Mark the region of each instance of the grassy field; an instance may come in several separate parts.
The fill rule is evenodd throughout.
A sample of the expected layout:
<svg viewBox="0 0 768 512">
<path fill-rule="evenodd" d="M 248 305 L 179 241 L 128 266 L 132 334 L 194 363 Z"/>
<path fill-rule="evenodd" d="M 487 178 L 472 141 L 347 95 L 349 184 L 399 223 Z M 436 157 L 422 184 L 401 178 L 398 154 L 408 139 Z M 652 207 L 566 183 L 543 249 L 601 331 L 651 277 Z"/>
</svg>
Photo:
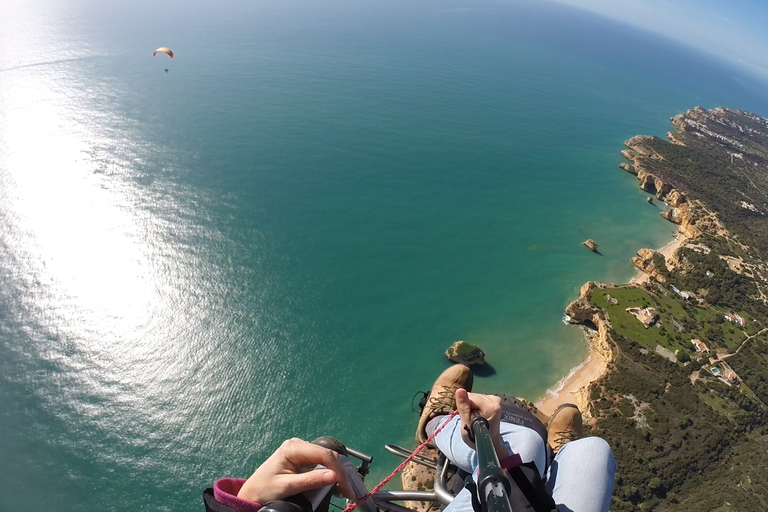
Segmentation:
<svg viewBox="0 0 768 512">
<path fill-rule="evenodd" d="M 652 292 L 642 288 L 628 286 L 608 289 L 596 289 L 590 299 L 591 303 L 607 311 L 610 318 L 613 329 L 623 336 L 642 345 L 649 350 L 655 350 L 657 344 L 678 354 L 678 358 L 684 360 L 696 354 L 691 339 L 701 339 L 713 352 L 718 349 L 733 353 L 749 335 L 755 334 L 760 326 L 744 312 L 739 313 L 747 322 L 746 328 L 742 328 L 724 319 L 724 315 L 730 312 L 720 308 L 704 308 L 693 305 L 675 293 L 660 286 L 654 287 Z M 643 308 L 650 307 L 655 308 L 659 315 L 659 319 L 654 326 L 646 327 L 632 314 L 626 310 L 633 307 Z"/>
</svg>

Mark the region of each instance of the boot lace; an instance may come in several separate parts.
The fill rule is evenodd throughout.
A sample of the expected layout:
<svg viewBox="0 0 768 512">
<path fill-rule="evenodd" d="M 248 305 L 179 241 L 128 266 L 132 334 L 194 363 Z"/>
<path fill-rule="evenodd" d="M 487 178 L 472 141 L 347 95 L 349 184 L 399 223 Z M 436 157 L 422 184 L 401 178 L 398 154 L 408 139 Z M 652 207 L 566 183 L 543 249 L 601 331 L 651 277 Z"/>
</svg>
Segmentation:
<svg viewBox="0 0 768 512">
<path fill-rule="evenodd" d="M 436 396 L 429 396 L 429 402 L 432 407 L 434 412 L 452 412 L 455 408 L 455 390 L 458 388 L 446 387 L 437 392 Z"/>
<path fill-rule="evenodd" d="M 556 436 L 554 440 L 555 450 L 559 450 L 564 445 L 569 442 L 577 439 L 576 433 L 570 429 L 568 430 L 560 431 L 556 432 Z"/>
</svg>

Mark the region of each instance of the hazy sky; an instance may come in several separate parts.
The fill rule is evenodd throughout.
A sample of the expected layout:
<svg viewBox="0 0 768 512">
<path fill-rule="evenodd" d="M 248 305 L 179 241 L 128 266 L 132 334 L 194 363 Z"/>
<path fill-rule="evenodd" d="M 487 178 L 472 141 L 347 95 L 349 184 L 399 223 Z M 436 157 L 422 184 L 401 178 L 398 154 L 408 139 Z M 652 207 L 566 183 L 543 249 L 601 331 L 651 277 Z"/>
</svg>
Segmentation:
<svg viewBox="0 0 768 512">
<path fill-rule="evenodd" d="M 768 78 L 768 2 L 764 0 L 555 0 L 562 3 L 592 11 L 642 27 L 681 41 L 741 65 Z"/>
</svg>

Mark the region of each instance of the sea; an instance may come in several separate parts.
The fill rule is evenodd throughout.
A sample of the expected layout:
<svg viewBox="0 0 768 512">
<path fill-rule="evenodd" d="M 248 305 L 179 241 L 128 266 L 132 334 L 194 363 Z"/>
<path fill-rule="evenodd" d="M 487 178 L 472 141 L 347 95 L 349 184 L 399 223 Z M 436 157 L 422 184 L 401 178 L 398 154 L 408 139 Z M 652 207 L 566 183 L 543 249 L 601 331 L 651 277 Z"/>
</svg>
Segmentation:
<svg viewBox="0 0 768 512">
<path fill-rule="evenodd" d="M 629 260 L 640 247 L 659 248 L 672 239 L 674 227 L 659 216 L 662 204 L 649 205 L 634 177 L 618 169 L 624 140 L 639 133 L 665 137 L 671 117 L 692 107 L 730 106 L 768 116 L 766 81 L 688 47 L 627 25 L 542 0 L 375 0 L 188 1 L 4 0 L 0 23 L 0 510 L 202 511 L 201 491 L 220 476 L 248 476 L 285 438 L 330 435 L 374 457 L 370 487 L 400 462 L 383 449 L 386 442 L 412 447 L 417 417 L 412 399 L 449 365 L 443 353 L 457 339 L 480 345 L 488 363 L 476 372 L 475 389 L 539 399 L 585 358 L 587 351 L 580 329 L 562 324 L 563 310 L 587 280 L 624 283 L 634 274 Z M 598 242 L 599 255 L 581 246 L 588 237 Z M 165 45 L 173 57 L 153 51 Z"/>
</svg>

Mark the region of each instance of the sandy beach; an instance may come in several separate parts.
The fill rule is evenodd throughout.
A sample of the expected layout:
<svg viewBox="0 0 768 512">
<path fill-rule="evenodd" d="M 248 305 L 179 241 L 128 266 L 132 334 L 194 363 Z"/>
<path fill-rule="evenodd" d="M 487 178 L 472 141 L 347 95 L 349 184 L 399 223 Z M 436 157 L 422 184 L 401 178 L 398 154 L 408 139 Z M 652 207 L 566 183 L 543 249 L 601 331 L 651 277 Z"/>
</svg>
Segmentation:
<svg viewBox="0 0 768 512">
<path fill-rule="evenodd" d="M 688 240 L 681 231 L 678 231 L 674 239 L 659 250 L 660 253 L 664 255 L 665 259 L 669 260 L 672 255 L 678 249 L 685 244 Z M 641 271 L 638 271 L 636 275 L 630 280 L 629 284 L 642 284 L 648 281 L 648 275 Z"/>
<path fill-rule="evenodd" d="M 546 395 L 535 403 L 541 412 L 549 416 L 561 405 L 567 403 L 575 403 L 580 405 L 586 403 L 587 396 L 583 396 L 588 385 L 602 376 L 606 369 L 607 363 L 603 356 L 591 346 L 594 341 L 590 340 L 590 352 L 585 360 L 573 369 L 554 387 L 547 391 Z M 676 250 L 685 244 L 688 240 L 679 230 L 674 239 L 659 250 L 664 256 L 668 260 Z M 645 283 L 648 279 L 648 275 L 639 270 L 629 283 L 639 285 Z"/>
<path fill-rule="evenodd" d="M 548 416 L 552 414 L 560 405 L 567 403 L 575 403 L 581 405 L 586 397 L 578 396 L 585 392 L 588 385 L 602 376 L 606 369 L 607 363 L 603 356 L 592 348 L 592 343 L 590 339 L 590 352 L 586 359 L 580 365 L 576 367 L 542 398 L 536 404 L 540 411 Z"/>
</svg>

